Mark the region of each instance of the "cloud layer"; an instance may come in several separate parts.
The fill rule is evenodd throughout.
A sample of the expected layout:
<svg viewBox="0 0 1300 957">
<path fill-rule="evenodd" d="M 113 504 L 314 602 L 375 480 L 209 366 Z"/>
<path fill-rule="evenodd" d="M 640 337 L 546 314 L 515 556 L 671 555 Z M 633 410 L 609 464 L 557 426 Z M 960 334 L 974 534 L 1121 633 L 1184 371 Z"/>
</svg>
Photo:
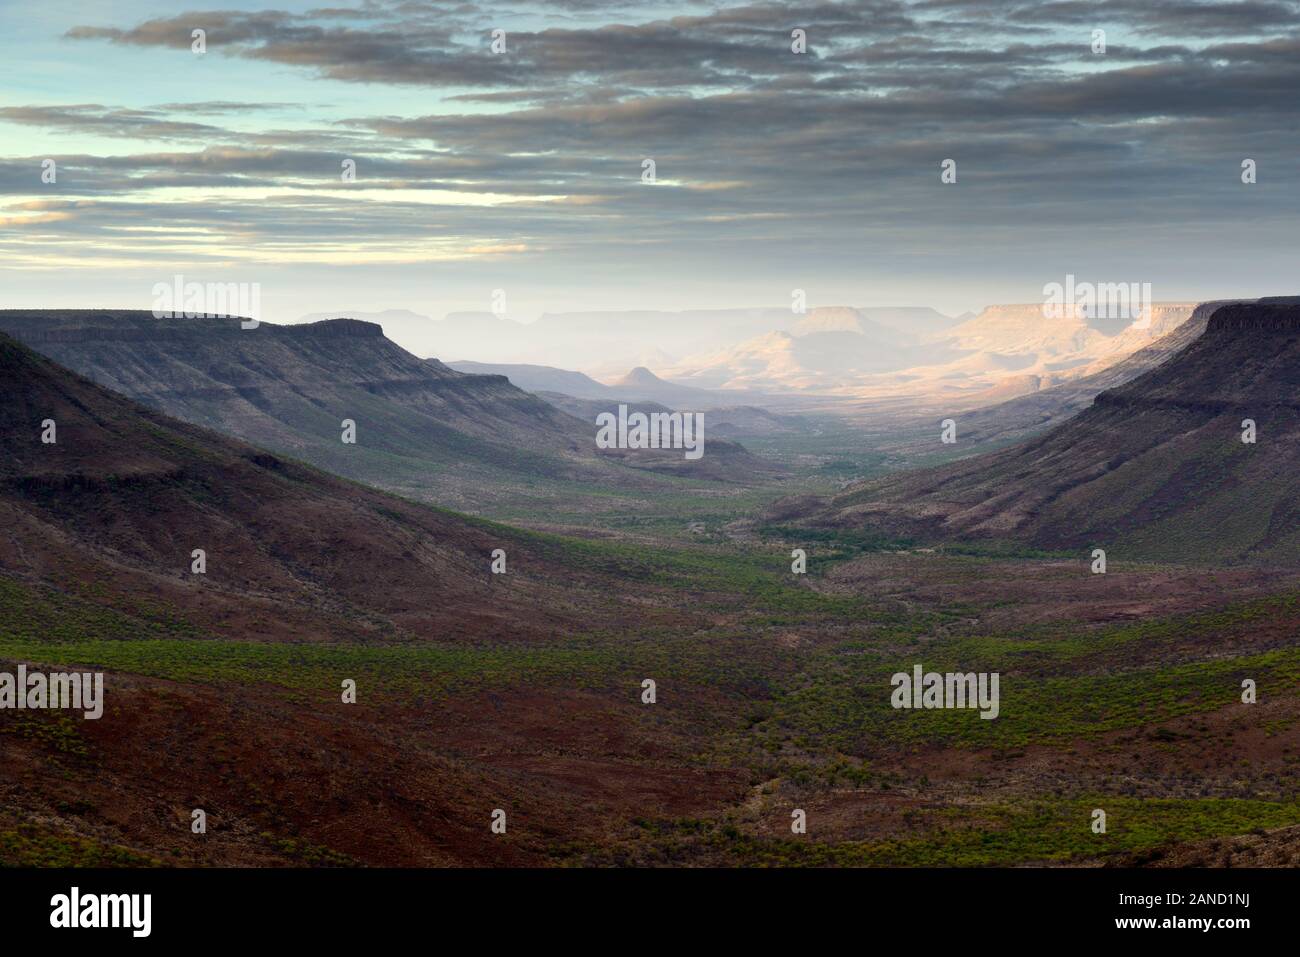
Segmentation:
<svg viewBox="0 0 1300 957">
<path fill-rule="evenodd" d="M 204 67 L 222 80 L 209 101 L 13 103 L 0 107 L 0 127 L 119 146 L 58 156 L 58 184 L 40 183 L 41 155 L 0 154 L 0 252 L 33 266 L 80 261 L 394 263 L 512 257 L 571 271 L 594 258 L 637 284 L 653 283 L 666 264 L 708 261 L 715 275 L 764 255 L 813 273 L 847 249 L 933 264 L 936 275 L 953 275 L 953 256 L 1006 257 L 991 267 L 1006 273 L 1068 224 L 1099 250 L 1146 230 L 1154 241 L 1180 231 L 1203 246 L 1220 225 L 1250 221 L 1264 238 L 1292 223 L 1300 205 L 1300 3 L 1174 0 L 1038 3 L 944 0 L 705 6 L 550 2 L 512 7 L 369 0 L 350 8 L 182 12 L 130 24 L 68 24 L 63 34 L 68 57 L 87 56 L 105 47 L 165 58 L 172 71 L 195 69 L 191 31 L 206 30 Z M 252 66 L 311 80 L 322 95 L 303 105 L 241 77 Z M 364 88 L 369 114 L 330 104 L 332 90 Z M 1257 161 L 1259 183 L 1243 187 L 1239 164 Z M 943 160 L 957 161 L 957 183 L 940 182 Z M 792 52 L 794 30 L 806 31 L 807 52 Z M 356 161 L 356 182 L 340 180 L 346 159 Z M 642 182 L 645 160 L 654 160 L 657 183 Z M 157 88 L 141 78 L 140 97 Z"/>
</svg>

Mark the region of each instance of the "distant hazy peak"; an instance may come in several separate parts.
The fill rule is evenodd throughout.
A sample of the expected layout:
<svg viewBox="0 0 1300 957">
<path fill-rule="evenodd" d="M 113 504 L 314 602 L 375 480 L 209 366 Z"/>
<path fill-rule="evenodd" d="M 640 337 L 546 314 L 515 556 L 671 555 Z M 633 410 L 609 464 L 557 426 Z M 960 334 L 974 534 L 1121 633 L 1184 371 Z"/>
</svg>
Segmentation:
<svg viewBox="0 0 1300 957">
<path fill-rule="evenodd" d="M 627 373 L 617 384 L 626 385 L 663 385 L 667 383 L 644 366 L 638 366 Z"/>
</svg>

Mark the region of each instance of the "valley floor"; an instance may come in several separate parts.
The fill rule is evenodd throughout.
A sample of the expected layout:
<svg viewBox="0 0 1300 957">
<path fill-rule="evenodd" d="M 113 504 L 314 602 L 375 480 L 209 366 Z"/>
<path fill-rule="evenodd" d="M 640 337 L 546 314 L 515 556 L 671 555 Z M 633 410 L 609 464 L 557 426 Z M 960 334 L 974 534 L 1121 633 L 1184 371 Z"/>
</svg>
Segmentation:
<svg viewBox="0 0 1300 957">
<path fill-rule="evenodd" d="M 98 722 L 55 712 L 0 711 L 0 862 L 7 864 L 274 865 L 736 865 L 1300 864 L 1300 576 L 1227 569 L 1113 563 L 1106 575 L 1091 575 L 1086 557 L 1000 557 L 913 549 L 899 543 L 795 540 L 755 527 L 744 543 L 706 538 L 672 546 L 553 539 L 586 564 L 617 570 L 622 605 L 645 608 L 644 627 L 610 626 L 594 607 L 588 628 L 548 639 L 510 634 L 418 640 L 399 629 L 359 641 L 310 630 L 267 638 L 246 620 L 226 628 L 194 625 L 184 607 L 121 607 L 87 590 L 54 592 L 12 577 L 0 579 L 0 671 L 18 662 L 103 669 L 113 705 Z M 983 721 L 975 710 L 894 710 L 890 676 L 919 664 L 927 670 L 1000 673 L 1000 716 Z M 807 548 L 807 575 L 790 573 L 791 548 Z M 207 834 L 191 834 L 192 809 L 207 812 Z M 357 681 L 357 704 L 340 702 L 342 680 Z M 1257 683 L 1258 703 L 1242 703 L 1243 679 Z M 491 832 L 494 809 L 507 812 L 506 834 Z M 791 833 L 794 811 L 806 812 L 807 834 Z M 643 680 L 655 681 L 656 703 L 643 703 Z M 1106 812 L 1106 833 L 1093 832 L 1094 811 Z"/>
</svg>

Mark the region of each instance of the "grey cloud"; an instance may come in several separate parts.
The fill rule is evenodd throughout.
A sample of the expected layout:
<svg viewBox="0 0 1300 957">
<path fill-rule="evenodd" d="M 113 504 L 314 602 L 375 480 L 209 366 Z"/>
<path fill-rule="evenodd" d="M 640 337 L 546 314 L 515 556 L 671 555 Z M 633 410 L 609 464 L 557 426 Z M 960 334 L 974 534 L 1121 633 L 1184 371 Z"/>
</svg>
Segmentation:
<svg viewBox="0 0 1300 957">
<path fill-rule="evenodd" d="M 339 235 L 382 246 L 435 235 L 574 255 L 661 244 L 682 248 L 750 242 L 840 253 L 849 244 L 893 236 L 902 247 L 927 230 L 1015 230 L 1028 215 L 1093 227 L 1146 220 L 1173 227 L 1228 214 L 1245 203 L 1234 167 L 1246 149 L 1262 161 L 1261 188 L 1297 177 L 1300 73 L 1295 3 L 1043 3 L 962 0 L 746 5 L 681 13 L 666 7 L 647 16 L 577 0 L 544 5 L 562 25 L 510 33 L 507 58 L 486 52 L 487 31 L 501 19 L 487 7 L 371 2 L 356 15 L 334 7 L 306 13 L 193 13 L 128 27 L 75 28 L 70 37 L 187 50 L 190 26 L 205 24 L 211 51 L 296 67 L 337 80 L 436 87 L 450 105 L 419 115 L 332 117 L 327 110 L 310 113 L 302 127 L 247 133 L 187 117 L 223 116 L 222 124 L 270 104 L 211 103 L 124 110 L 101 106 L 11 107 L 0 120 L 179 143 L 177 151 L 70 157 L 60 190 L 114 202 L 49 207 L 67 217 L 41 225 L 59 234 L 111 236 L 124 224 L 166 212 L 180 222 L 305 245 Z M 155 205 L 131 200 L 140 189 L 161 184 L 294 189 L 270 203 L 221 201 Z M 505 195 L 519 202 L 498 206 L 430 205 L 391 196 L 396 189 Z M 0 164 L 0 192 L 45 200 L 28 161 Z M 1276 190 L 1252 215 L 1280 223 L 1297 212 L 1298 194 Z M 340 157 L 358 159 L 357 203 L 336 198 Z M 1094 23 L 1112 30 L 1107 54 L 1092 57 L 1086 41 Z M 948 156 L 960 162 L 960 187 L 940 187 L 937 164 Z M 797 58 L 787 49 L 792 27 L 807 28 L 813 53 Z M 661 185 L 640 184 L 640 162 L 655 158 Z"/>
<path fill-rule="evenodd" d="M 75 104 L 59 106 L 29 106 L 0 108 L 0 120 L 23 125 L 31 125 L 69 132 L 93 132 L 103 135 L 129 137 L 142 139 L 157 138 L 204 138 L 220 131 L 219 127 L 176 119 L 170 112 L 163 109 L 149 110 L 132 110 L 108 107 L 96 104 Z"/>
</svg>

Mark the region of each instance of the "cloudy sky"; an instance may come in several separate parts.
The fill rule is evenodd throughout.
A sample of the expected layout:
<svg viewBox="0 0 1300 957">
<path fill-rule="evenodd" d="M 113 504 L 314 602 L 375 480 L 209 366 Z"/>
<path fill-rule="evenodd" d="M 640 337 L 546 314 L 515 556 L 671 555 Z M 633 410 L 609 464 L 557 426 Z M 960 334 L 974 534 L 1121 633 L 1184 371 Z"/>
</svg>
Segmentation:
<svg viewBox="0 0 1300 957">
<path fill-rule="evenodd" d="M 955 312 L 993 302 L 1040 301 L 1043 284 L 1064 279 L 1151 283 L 1156 299 L 1295 293 L 1300 192 L 1300 3 L 1287 0 L 1056 2 L 960 0 L 710 4 L 561 0 L 487 3 L 398 0 L 222 0 L 213 10 L 176 0 L 46 0 L 0 6 L 0 306 L 150 306 L 152 285 L 181 273 L 191 280 L 260 282 L 264 319 L 291 320 L 307 312 L 407 308 L 428 314 L 489 308 L 493 289 L 505 289 L 510 315 L 526 320 L 544 311 L 782 305 L 801 287 L 812 305 L 931 305 Z M 957 183 L 940 182 L 943 160 L 956 160 Z M 1242 184 L 1242 160 L 1257 162 L 1257 183 Z M 807 52 L 792 52 L 792 30 L 806 30 Z M 206 54 L 192 52 L 194 29 L 206 31 Z M 45 159 L 56 161 L 57 182 L 41 182 Z M 642 182 L 644 160 L 654 160 L 657 183 Z M 492 50 L 493 30 L 505 31 L 505 52 Z M 356 162 L 356 182 L 341 179 L 347 159 Z"/>
</svg>

